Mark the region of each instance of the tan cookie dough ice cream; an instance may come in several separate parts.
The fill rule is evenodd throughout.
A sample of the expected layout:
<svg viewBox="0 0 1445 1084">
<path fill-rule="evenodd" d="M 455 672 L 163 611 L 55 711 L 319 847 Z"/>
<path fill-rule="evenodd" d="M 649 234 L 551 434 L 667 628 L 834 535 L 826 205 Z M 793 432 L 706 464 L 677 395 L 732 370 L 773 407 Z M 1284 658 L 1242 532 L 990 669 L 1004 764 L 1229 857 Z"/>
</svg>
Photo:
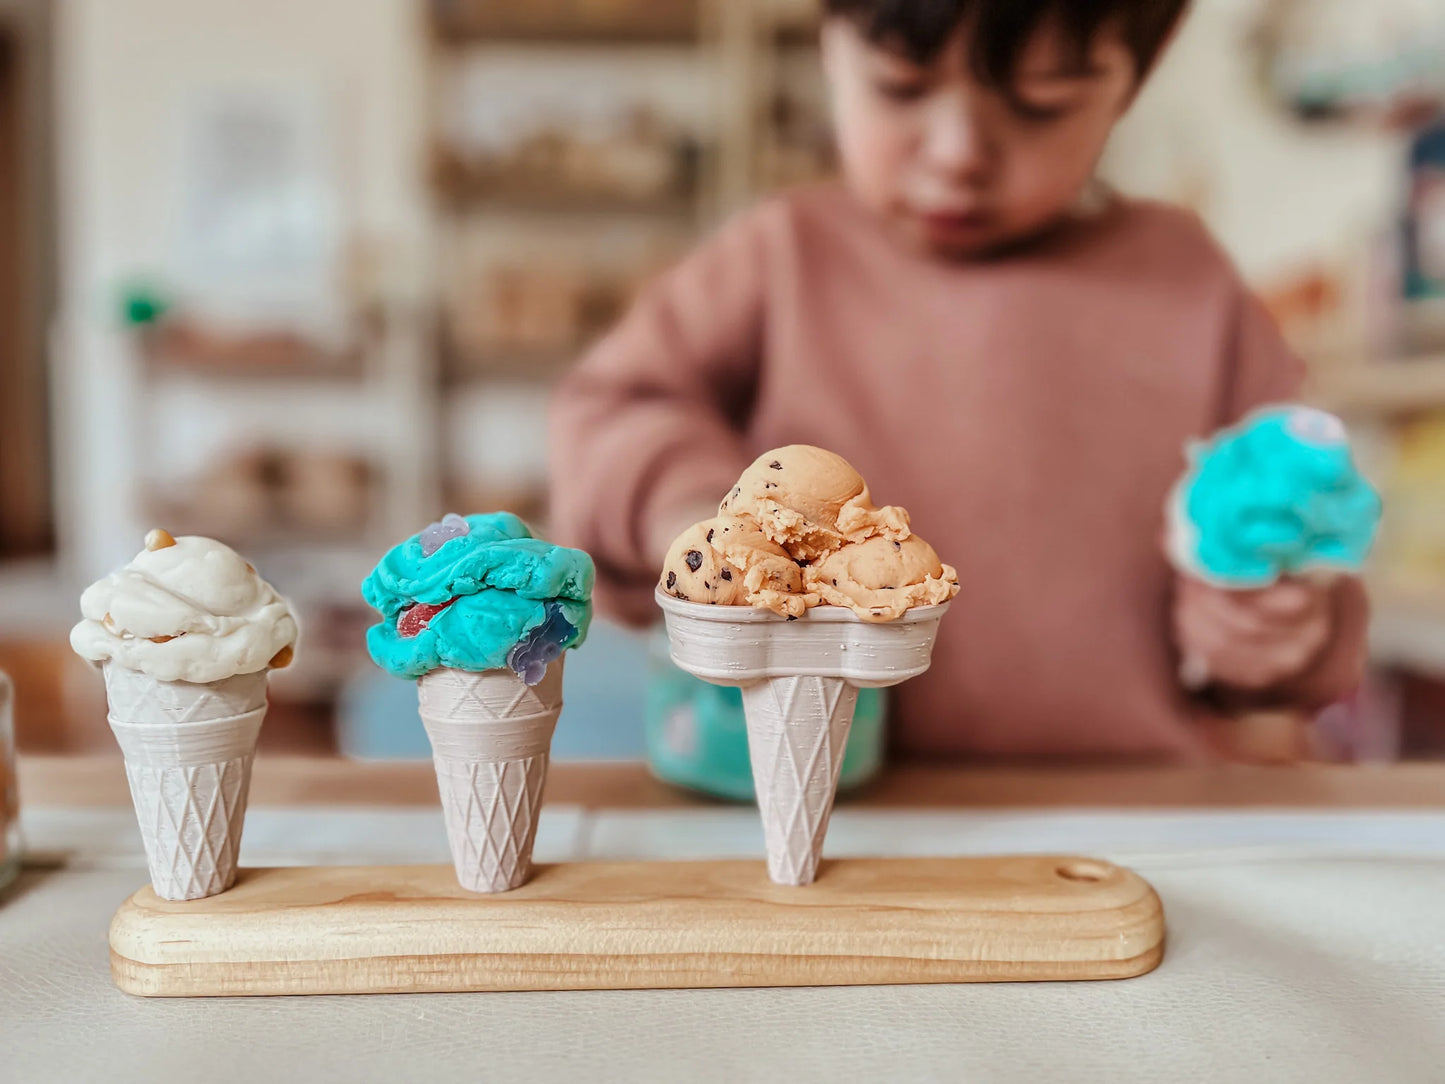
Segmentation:
<svg viewBox="0 0 1445 1084">
<path fill-rule="evenodd" d="M 863 477 L 843 457 L 812 446 L 792 445 L 759 456 L 722 501 L 718 516 L 690 527 L 677 538 L 666 557 L 656 596 L 667 623 L 672 662 L 702 680 L 741 689 L 753 778 L 766 841 L 769 876 L 779 884 L 806 885 L 815 879 L 859 689 L 892 686 L 926 671 L 945 607 L 959 590 L 955 569 L 943 564 L 932 546 L 912 533 L 908 513 L 899 506 L 876 507 Z"/>
<path fill-rule="evenodd" d="M 809 445 L 792 445 L 764 453 L 748 468 L 721 503 L 720 514 L 745 515 L 757 523 L 765 535 L 786 548 L 793 557 L 807 561 L 831 553 L 849 541 L 856 542 L 878 535 L 901 540 L 909 535 L 909 519 L 905 510 L 895 506 L 875 507 L 863 477 L 840 455 Z"/>
<path fill-rule="evenodd" d="M 785 549 L 767 537 L 753 519 L 741 516 L 720 516 L 692 526 L 677 539 L 668 554 L 662 579 L 663 589 L 679 599 L 713 604 L 759 606 L 787 616 L 800 616 L 809 604 L 817 603 L 807 595 L 801 567 Z"/>
<path fill-rule="evenodd" d="M 895 621 L 910 608 L 947 602 L 958 592 L 956 570 L 940 561 L 932 547 L 912 533 L 908 513 L 899 506 L 875 507 L 864 478 L 842 456 L 808 445 L 793 445 L 764 453 L 748 468 L 721 504 L 719 517 L 692 526 L 676 540 L 666 558 L 658 588 L 673 598 L 698 603 L 760 607 L 794 619 L 819 604 L 848 607 L 866 621 Z"/>
<path fill-rule="evenodd" d="M 868 620 L 893 621 L 912 607 L 934 605 L 950 600 L 958 589 L 955 571 L 942 563 L 932 546 L 919 537 L 911 535 L 901 541 L 885 537 L 878 537 L 844 547 L 806 569 L 808 588 L 826 604 L 849 607 Z"/>
</svg>

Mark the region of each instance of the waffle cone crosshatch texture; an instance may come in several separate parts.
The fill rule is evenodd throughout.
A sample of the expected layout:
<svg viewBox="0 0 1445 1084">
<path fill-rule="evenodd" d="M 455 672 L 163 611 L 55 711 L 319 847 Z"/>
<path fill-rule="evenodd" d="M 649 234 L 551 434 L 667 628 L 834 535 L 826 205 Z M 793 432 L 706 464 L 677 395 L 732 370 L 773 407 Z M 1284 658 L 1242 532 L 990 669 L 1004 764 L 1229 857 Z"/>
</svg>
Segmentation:
<svg viewBox="0 0 1445 1084">
<path fill-rule="evenodd" d="M 447 866 L 311 867 L 242 870 L 231 890 L 201 901 L 167 902 L 145 887 L 119 908 L 110 928 L 112 976 L 126 993 L 158 997 L 407 992 L 738 987 L 1121 979 L 1147 973 L 1163 958 L 1163 909 L 1151 886 L 1129 870 L 1095 859 L 1042 855 L 1013 857 L 845 859 L 824 862 L 814 885 L 804 888 L 773 884 L 758 861 L 588 862 L 537 866 L 527 884 L 508 893 L 480 896 L 463 891 Z"/>
<path fill-rule="evenodd" d="M 432 746 L 439 792 L 458 881 L 462 887 L 478 892 L 504 892 L 526 882 L 548 768 L 550 743 L 562 706 L 563 659 L 557 659 L 537 686 L 529 686 L 508 669 L 473 673 L 450 669 L 433 670 L 418 681 L 420 713 Z"/>
</svg>

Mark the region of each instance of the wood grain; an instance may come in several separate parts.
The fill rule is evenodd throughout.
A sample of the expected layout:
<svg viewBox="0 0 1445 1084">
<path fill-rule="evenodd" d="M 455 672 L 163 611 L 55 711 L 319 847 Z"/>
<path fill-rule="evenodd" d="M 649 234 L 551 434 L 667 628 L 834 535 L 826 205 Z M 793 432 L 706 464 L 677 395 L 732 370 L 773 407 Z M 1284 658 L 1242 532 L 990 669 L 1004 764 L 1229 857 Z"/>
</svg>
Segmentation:
<svg viewBox="0 0 1445 1084">
<path fill-rule="evenodd" d="M 143 887 L 117 911 L 110 933 L 113 978 L 122 991 L 145 996 L 179 996 L 830 985 L 1126 978 L 1148 972 L 1162 959 L 1164 929 L 1162 907 L 1151 887 L 1133 872 L 1096 859 L 1020 856 L 941 859 L 849 859 L 826 862 L 814 886 L 793 888 L 771 884 L 761 861 L 571 863 L 541 866 L 526 887 L 496 896 L 472 896 L 457 886 L 450 866 L 316 867 L 243 870 L 232 890 L 205 900 L 170 903 Z"/>
<path fill-rule="evenodd" d="M 1158 808 L 1314 807 L 1319 808 L 1445 808 L 1445 763 L 1429 762 L 1373 766 L 1102 766 L 926 765 L 905 763 L 891 765 L 861 791 L 839 795 L 838 807 L 871 808 L 1151 807 Z M 435 805 L 438 801 L 434 769 L 429 761 L 358 762 L 337 758 L 263 754 L 256 759 L 250 806 L 379 805 Z M 550 766 L 546 802 L 592 809 L 702 807 L 722 804 L 660 783 L 638 762 L 563 763 Z M 129 807 L 131 800 L 121 759 L 116 755 L 77 757 L 22 755 L 19 759 L 20 791 L 25 804 L 74 807 Z"/>
</svg>

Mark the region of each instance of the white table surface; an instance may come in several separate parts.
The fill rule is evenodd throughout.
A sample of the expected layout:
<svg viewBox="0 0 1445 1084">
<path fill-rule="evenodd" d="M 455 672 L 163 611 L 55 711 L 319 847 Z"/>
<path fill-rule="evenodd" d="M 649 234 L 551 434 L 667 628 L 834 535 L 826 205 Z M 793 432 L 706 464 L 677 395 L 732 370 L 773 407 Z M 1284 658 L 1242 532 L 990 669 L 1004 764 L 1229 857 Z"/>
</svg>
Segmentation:
<svg viewBox="0 0 1445 1084">
<path fill-rule="evenodd" d="M 1170 941 L 1158 971 L 1126 982 L 754 990 L 644 991 L 144 1001 L 121 994 L 109 982 L 106 929 L 115 906 L 145 879 L 140 842 L 128 810 L 30 807 L 23 824 L 32 852 L 50 868 L 31 868 L 0 908 L 0 1084 L 16 1081 L 236 1081 L 659 1080 L 936 1080 L 1445 1081 L 1445 812 L 1055 810 L 1026 812 L 840 810 L 829 833 L 829 854 L 952 854 L 1014 851 L 1085 852 L 1127 863 L 1151 880 L 1165 902 Z M 249 813 L 242 859 L 248 864 L 446 862 L 441 814 L 432 808 L 261 808 Z M 539 827 L 537 859 L 760 856 L 762 835 L 753 812 L 724 808 L 592 812 L 550 806 Z"/>
</svg>

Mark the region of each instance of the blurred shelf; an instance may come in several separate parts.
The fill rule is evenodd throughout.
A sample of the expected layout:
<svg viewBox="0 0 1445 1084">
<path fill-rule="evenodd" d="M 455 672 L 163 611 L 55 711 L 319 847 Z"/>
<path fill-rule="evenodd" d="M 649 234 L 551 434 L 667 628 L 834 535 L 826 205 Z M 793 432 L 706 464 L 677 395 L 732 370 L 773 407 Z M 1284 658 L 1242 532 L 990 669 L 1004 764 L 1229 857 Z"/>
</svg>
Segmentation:
<svg viewBox="0 0 1445 1084">
<path fill-rule="evenodd" d="M 660 44 L 687 46 L 695 44 L 701 37 L 700 5 L 695 2 L 606 3 L 592 2 L 502 3 L 495 0 L 433 0 L 430 6 L 433 34 L 443 44 L 473 44 L 481 42 L 618 45 L 623 44 Z"/>
<path fill-rule="evenodd" d="M 200 535 L 218 540 L 244 554 L 281 549 L 296 549 L 332 547 L 352 543 L 374 535 L 369 525 L 358 532 L 342 529 L 294 528 L 281 525 L 260 524 L 239 529 L 204 519 L 167 515 L 146 505 L 152 522 L 163 523 L 173 535 Z"/>
<path fill-rule="evenodd" d="M 1312 379 L 1308 394 L 1311 402 L 1343 414 L 1392 414 L 1445 407 L 1445 354 L 1324 366 Z"/>
<path fill-rule="evenodd" d="M 246 520 L 223 519 L 191 508 L 186 500 L 163 496 L 153 490 L 142 494 L 141 506 L 150 523 L 164 527 L 173 534 L 201 535 L 219 540 L 243 553 L 283 549 L 297 550 L 360 547 L 377 536 L 377 526 L 372 515 L 348 519 L 331 525 L 296 523 L 259 516 Z M 373 498 L 368 500 L 369 505 L 376 504 Z M 323 552 L 321 559 L 331 559 Z"/>
<path fill-rule="evenodd" d="M 440 142 L 430 152 L 430 181 L 439 201 L 451 211 L 521 212 L 581 215 L 654 215 L 695 218 L 699 209 L 698 168 L 702 151 L 693 144 L 650 146 L 646 153 L 660 155 L 666 171 L 652 179 L 659 182 L 648 191 L 627 190 L 604 176 L 595 177 L 572 174 L 565 162 L 570 151 L 563 137 L 541 133 L 534 135 L 531 147 L 520 147 L 518 153 L 528 156 L 519 161 L 486 157 L 472 157 Z"/>
<path fill-rule="evenodd" d="M 446 205 L 454 211 L 565 216 L 653 216 L 662 218 L 689 219 L 697 215 L 698 205 L 693 196 L 643 198 L 601 194 L 579 195 L 559 193 L 551 194 L 539 191 L 532 193 L 493 194 L 483 193 L 460 195 L 454 193 L 442 194 Z"/>
<path fill-rule="evenodd" d="M 1375 662 L 1429 675 L 1445 677 L 1445 589 L 1425 590 L 1408 592 L 1375 588 L 1371 590 L 1372 613 L 1370 633 L 1370 655 Z"/>
<path fill-rule="evenodd" d="M 786 18 L 775 23 L 772 28 L 772 36 L 777 47 L 795 49 L 816 49 L 819 44 L 819 36 L 821 25 L 818 19 L 806 16 Z"/>
<path fill-rule="evenodd" d="M 233 336 L 218 335 L 187 323 L 169 321 L 141 331 L 141 354 L 147 377 L 183 376 L 227 380 L 359 380 L 364 372 L 364 352 L 360 347 L 336 351 L 325 349 L 299 336 L 283 332 Z"/>
<path fill-rule="evenodd" d="M 682 219 L 696 218 L 699 208 L 697 192 L 688 189 L 643 195 L 614 191 L 558 185 L 555 181 L 540 180 L 534 184 L 518 180 L 494 181 L 489 173 L 473 173 L 464 166 L 440 163 L 434 171 L 433 182 L 438 198 L 445 207 L 454 212 L 514 213 L 587 216 L 642 215 Z"/>
<path fill-rule="evenodd" d="M 585 344 L 551 349 L 520 349 L 496 348 L 483 353 L 459 351 L 449 353 L 443 371 L 446 381 L 453 385 L 464 385 L 472 382 L 500 380 L 551 385 L 571 371 L 586 350 Z"/>
</svg>

